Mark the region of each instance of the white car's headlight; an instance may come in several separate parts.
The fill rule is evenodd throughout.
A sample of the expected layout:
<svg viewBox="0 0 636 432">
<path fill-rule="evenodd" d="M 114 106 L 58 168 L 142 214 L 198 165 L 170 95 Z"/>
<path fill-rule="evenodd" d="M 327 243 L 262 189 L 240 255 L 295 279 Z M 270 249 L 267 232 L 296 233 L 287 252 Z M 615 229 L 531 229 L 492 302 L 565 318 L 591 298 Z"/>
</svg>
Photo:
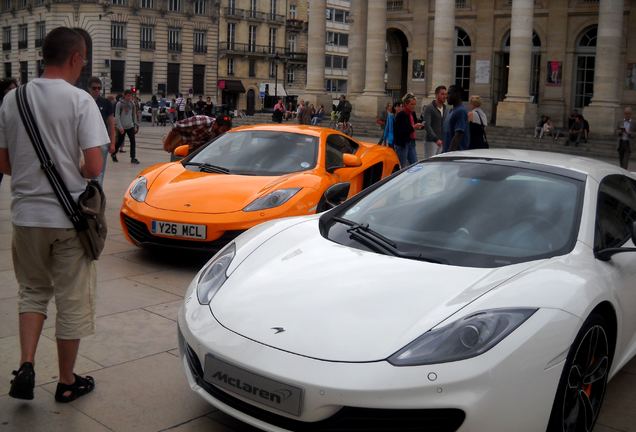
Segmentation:
<svg viewBox="0 0 636 432">
<path fill-rule="evenodd" d="M 227 270 L 235 255 L 236 251 L 235 243 L 231 243 L 222 250 L 215 258 L 208 262 L 200 274 L 196 287 L 199 303 L 207 306 L 223 284 L 227 279 Z"/>
<path fill-rule="evenodd" d="M 130 189 L 130 194 L 132 198 L 139 202 L 144 202 L 146 198 L 148 190 L 147 185 L 147 179 L 143 176 L 141 176 L 135 180 Z"/>
<path fill-rule="evenodd" d="M 255 200 L 243 209 L 245 211 L 254 211 L 267 209 L 277 207 L 285 203 L 297 193 L 302 188 L 289 188 L 277 190 Z"/>
<path fill-rule="evenodd" d="M 531 316 L 538 309 L 521 308 L 517 309 L 496 309 L 477 312 L 438 329 L 430 330 L 390 357 L 387 361 L 396 366 L 409 366 L 442 363 L 456 361 L 471 358 L 482 354 L 496 345 Z"/>
</svg>

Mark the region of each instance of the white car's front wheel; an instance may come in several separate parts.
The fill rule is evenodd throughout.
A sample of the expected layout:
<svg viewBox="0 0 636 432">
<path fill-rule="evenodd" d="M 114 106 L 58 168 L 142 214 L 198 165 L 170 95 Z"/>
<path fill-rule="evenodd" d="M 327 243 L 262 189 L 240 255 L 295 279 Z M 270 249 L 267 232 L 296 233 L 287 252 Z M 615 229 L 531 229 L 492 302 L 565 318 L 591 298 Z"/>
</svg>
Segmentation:
<svg viewBox="0 0 636 432">
<path fill-rule="evenodd" d="M 605 394 L 612 358 L 612 344 L 608 325 L 605 317 L 597 313 L 592 313 L 583 325 L 570 349 L 562 374 L 557 391 L 548 427 L 548 432 L 591 432 L 597 420 Z"/>
</svg>

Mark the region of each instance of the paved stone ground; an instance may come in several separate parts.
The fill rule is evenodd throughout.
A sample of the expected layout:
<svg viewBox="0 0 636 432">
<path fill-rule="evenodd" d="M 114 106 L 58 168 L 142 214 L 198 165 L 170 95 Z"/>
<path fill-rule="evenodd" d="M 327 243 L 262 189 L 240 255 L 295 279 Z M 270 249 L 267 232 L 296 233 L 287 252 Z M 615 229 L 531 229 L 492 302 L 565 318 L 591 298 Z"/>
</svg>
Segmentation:
<svg viewBox="0 0 636 432">
<path fill-rule="evenodd" d="M 35 401 L 21 402 L 8 397 L 10 371 L 18 365 L 19 357 L 15 283 L 10 252 L 11 227 L 9 182 L 5 179 L 0 186 L 0 431 L 108 431 L 251 432 L 255 430 L 217 411 L 191 392 L 187 386 L 177 355 L 176 312 L 187 285 L 205 260 L 200 257 L 177 254 L 152 254 L 130 245 L 124 238 L 119 223 L 118 211 L 124 191 L 140 169 L 168 159 L 168 155 L 160 149 L 160 138 L 168 129 L 145 125 L 139 134 L 138 157 L 142 162 L 139 167 L 128 163 L 128 153 L 120 154 L 119 163 L 108 163 L 104 185 L 108 196 L 109 237 L 104 254 L 98 263 L 97 334 L 82 341 L 77 367 L 79 373 L 89 373 L 96 378 L 96 392 L 69 404 L 56 404 L 53 398 L 57 374 L 54 332 L 54 305 L 46 322 L 36 359 L 37 383 Z M 636 431 L 636 361 L 632 361 L 611 383 L 601 418 L 595 432 Z"/>
</svg>

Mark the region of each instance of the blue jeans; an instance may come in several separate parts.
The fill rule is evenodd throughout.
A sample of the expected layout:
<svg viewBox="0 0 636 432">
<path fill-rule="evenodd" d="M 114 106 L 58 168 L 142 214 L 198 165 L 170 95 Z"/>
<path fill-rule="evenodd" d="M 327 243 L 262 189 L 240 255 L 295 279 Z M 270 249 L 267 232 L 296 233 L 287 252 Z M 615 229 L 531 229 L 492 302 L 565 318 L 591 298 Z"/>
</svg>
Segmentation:
<svg viewBox="0 0 636 432">
<path fill-rule="evenodd" d="M 396 145 L 395 148 L 397 154 L 402 168 L 408 166 L 417 162 L 417 157 L 416 152 L 415 141 L 410 139 L 405 146 L 400 146 Z"/>
</svg>

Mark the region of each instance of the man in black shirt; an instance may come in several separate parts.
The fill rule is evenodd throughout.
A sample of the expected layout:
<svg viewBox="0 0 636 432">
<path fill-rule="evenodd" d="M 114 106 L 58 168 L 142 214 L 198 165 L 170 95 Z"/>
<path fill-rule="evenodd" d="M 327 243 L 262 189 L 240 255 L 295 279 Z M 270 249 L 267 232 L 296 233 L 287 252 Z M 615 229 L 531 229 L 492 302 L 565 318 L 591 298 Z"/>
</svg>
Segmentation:
<svg viewBox="0 0 636 432">
<path fill-rule="evenodd" d="M 209 117 L 213 117 L 214 115 L 214 105 L 212 102 L 210 97 L 208 96 L 205 103 L 204 110 L 203 114 Z"/>
<path fill-rule="evenodd" d="M 110 138 L 110 144 L 102 146 L 103 166 L 101 173 L 96 179 L 102 186 L 106 165 L 107 158 L 108 154 L 114 154 L 115 150 L 115 126 L 114 111 L 112 103 L 107 99 L 101 96 L 102 84 L 101 80 L 98 77 L 94 76 L 88 80 L 88 93 L 94 98 L 102 116 L 105 125 Z"/>
<path fill-rule="evenodd" d="M 197 102 L 195 104 L 196 114 L 199 115 L 203 115 L 206 103 L 203 100 L 202 96 L 200 95 Z"/>
</svg>

